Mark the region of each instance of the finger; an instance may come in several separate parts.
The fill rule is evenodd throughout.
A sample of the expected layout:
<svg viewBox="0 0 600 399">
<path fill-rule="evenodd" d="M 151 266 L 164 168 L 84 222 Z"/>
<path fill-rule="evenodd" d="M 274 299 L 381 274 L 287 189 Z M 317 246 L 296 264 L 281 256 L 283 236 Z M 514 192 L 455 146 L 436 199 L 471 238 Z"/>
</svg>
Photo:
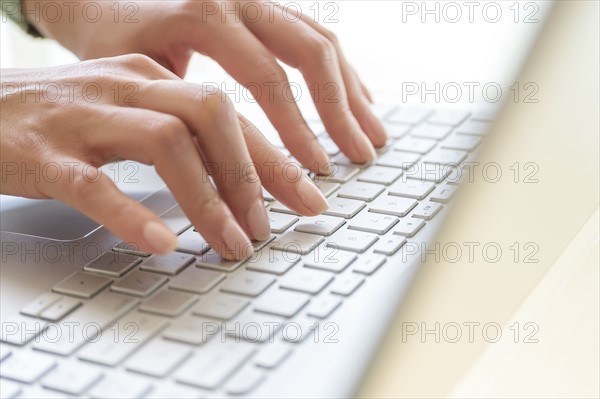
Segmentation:
<svg viewBox="0 0 600 399">
<path fill-rule="evenodd" d="M 342 50 L 338 39 L 333 33 L 320 25 L 308 16 L 304 14 L 295 14 L 309 26 L 318 32 L 333 44 L 338 58 L 342 75 L 347 88 L 349 104 L 352 111 L 362 128 L 367 134 L 373 144 L 377 147 L 383 147 L 387 141 L 387 135 L 383 125 L 373 112 L 370 106 L 373 102 L 372 97 L 365 85 L 361 82 L 356 73 L 347 60 Z"/>
<path fill-rule="evenodd" d="M 51 164 L 64 166 L 59 179 L 50 181 L 45 180 L 41 182 L 41 191 L 47 195 L 71 206 L 105 227 L 126 242 L 134 244 L 136 248 L 153 253 L 164 254 L 174 250 L 177 245 L 177 238 L 158 217 L 148 209 L 122 193 L 111 180 L 93 165 L 85 163 L 81 160 L 66 158 L 59 162 L 54 158 Z"/>
<path fill-rule="evenodd" d="M 320 191 L 303 171 L 297 163 L 293 162 L 267 140 L 257 128 L 242 115 L 238 115 L 245 139 L 254 163 L 256 164 L 262 185 L 276 198 L 287 207 L 303 215 L 314 216 L 326 211 L 328 206 L 326 199 Z"/>
<path fill-rule="evenodd" d="M 209 173 L 212 177 L 221 196 L 230 208 L 239 224 L 250 237 L 261 241 L 270 237 L 270 227 L 264 207 L 260 184 L 244 141 L 235 110 L 227 96 L 221 92 L 205 92 L 202 87 L 179 81 L 159 81 L 140 87 L 140 100 L 137 106 L 176 116 L 184 122 L 187 127 L 196 137 Z"/>
<path fill-rule="evenodd" d="M 198 37 L 198 42 L 195 47 L 214 59 L 239 82 L 251 91 L 273 125 L 280 135 L 283 142 L 301 164 L 312 171 L 322 174 L 330 174 L 329 158 L 304 120 L 295 102 L 286 97 L 284 93 L 290 87 L 286 74 L 269 50 L 241 24 L 224 24 L 215 27 L 215 37 L 219 38 L 207 46 L 205 38 Z"/>
<path fill-rule="evenodd" d="M 147 109 L 114 107 L 110 114 L 105 115 L 103 129 L 107 132 L 103 135 L 93 135 L 94 141 L 87 144 L 98 151 L 111 151 L 114 157 L 120 159 L 129 159 L 148 164 L 154 165 L 158 173 L 163 179 L 196 229 L 223 258 L 241 259 L 251 255 L 252 249 L 250 241 L 236 220 L 230 209 L 214 188 L 209 178 L 209 172 L 205 166 L 195 146 L 192 135 L 184 122 L 176 116 Z M 145 95 L 140 91 L 140 105 L 149 106 L 155 105 L 143 99 Z M 169 100 L 168 90 L 163 90 L 161 96 Z M 189 100 L 180 97 L 175 103 L 182 103 Z"/>
<path fill-rule="evenodd" d="M 347 90 L 340 67 L 335 49 L 332 43 L 301 20 L 291 23 L 285 20 L 281 14 L 274 13 L 268 23 L 248 23 L 248 27 L 256 37 L 280 59 L 287 64 L 300 70 L 309 87 L 318 112 L 328 133 L 344 153 L 355 162 L 362 163 L 375 159 L 375 152 L 373 146 L 366 136 L 356 118 L 352 112 Z"/>
</svg>

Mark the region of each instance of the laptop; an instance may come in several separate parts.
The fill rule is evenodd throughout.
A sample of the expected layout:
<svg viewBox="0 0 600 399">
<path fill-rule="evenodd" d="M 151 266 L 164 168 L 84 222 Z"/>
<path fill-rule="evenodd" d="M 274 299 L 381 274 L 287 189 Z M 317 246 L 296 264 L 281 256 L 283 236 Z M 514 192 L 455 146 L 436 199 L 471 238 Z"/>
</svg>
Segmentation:
<svg viewBox="0 0 600 399">
<path fill-rule="evenodd" d="M 138 251 L 134 243 L 126 243 L 60 204 L 2 197 L 1 270 L 0 392 L 2 397 L 349 397 L 356 393 L 391 322 L 418 272 L 448 264 L 449 257 L 423 257 L 434 243 L 462 242 L 475 239 L 504 243 L 504 239 L 526 243 L 534 239 L 540 247 L 536 271 L 519 283 L 520 274 L 504 275 L 522 294 L 531 288 L 598 206 L 598 96 L 597 19 L 596 2 L 558 2 L 553 8 L 520 74 L 519 81 L 537 82 L 544 91 L 536 105 L 505 103 L 500 110 L 416 108 L 397 103 L 378 104 L 376 109 L 389 128 L 392 140 L 371 165 L 354 165 L 335 153 L 336 173 L 328 178 L 314 178 L 330 202 L 330 210 L 320 218 L 307 219 L 297 216 L 264 193 L 274 235 L 266 242 L 256 243 L 256 255 L 241 262 L 223 261 L 204 245 L 168 191 L 143 166 L 128 164 L 115 167 L 121 177 L 137 167 L 144 184 L 125 184 L 132 195 L 161 216 L 180 238 L 177 252 L 160 257 Z M 474 162 L 496 163 L 505 169 L 516 161 L 537 163 L 540 172 L 524 168 L 521 178 L 542 181 L 528 186 L 501 180 L 491 183 L 482 178 L 465 181 L 466 171 Z M 501 295 L 505 279 L 481 286 Z M 514 262 L 505 257 L 499 263 L 514 271 Z M 505 298 L 516 305 L 518 295 Z M 579 168 L 569 167 L 575 159 Z"/>
</svg>

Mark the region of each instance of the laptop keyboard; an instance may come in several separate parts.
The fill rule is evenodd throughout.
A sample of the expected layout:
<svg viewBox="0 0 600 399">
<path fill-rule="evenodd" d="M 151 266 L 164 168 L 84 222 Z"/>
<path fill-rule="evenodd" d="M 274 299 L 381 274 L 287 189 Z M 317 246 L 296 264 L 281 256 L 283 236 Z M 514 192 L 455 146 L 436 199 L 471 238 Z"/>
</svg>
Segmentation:
<svg viewBox="0 0 600 399">
<path fill-rule="evenodd" d="M 156 257 L 123 242 L 83 267 L 21 310 L 21 314 L 2 322 L 15 322 L 26 334 L 2 328 L 0 352 L 1 397 L 63 397 L 67 395 L 95 397 L 201 397 L 208 395 L 250 395 L 274 370 L 291 357 L 319 321 L 324 321 L 344 305 L 345 300 L 370 282 L 369 277 L 385 267 L 387 258 L 396 254 L 415 234 L 428 227 L 428 222 L 435 218 L 456 193 L 456 181 L 447 180 L 478 146 L 492 119 L 490 114 L 381 106 L 374 107 L 386 124 L 391 140 L 370 165 L 353 165 L 324 132 L 317 137 L 336 164 L 332 176 L 312 178 L 329 201 L 329 210 L 319 217 L 302 217 L 278 202 L 265 190 L 264 196 L 273 236 L 265 242 L 255 243 L 256 254 L 244 261 L 222 260 L 195 231 L 177 205 L 160 217 L 180 237 L 177 252 Z M 292 334 L 280 332 L 290 322 L 299 327 Z M 317 120 L 310 125 L 319 128 Z"/>
</svg>

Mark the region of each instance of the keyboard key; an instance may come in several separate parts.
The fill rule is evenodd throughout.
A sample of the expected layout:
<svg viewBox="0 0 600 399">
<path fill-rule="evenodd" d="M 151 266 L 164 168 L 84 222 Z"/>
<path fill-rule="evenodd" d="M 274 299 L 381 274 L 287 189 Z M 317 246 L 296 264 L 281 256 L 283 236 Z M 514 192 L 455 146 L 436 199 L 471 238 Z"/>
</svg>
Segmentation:
<svg viewBox="0 0 600 399">
<path fill-rule="evenodd" d="M 44 310 L 50 306 L 57 302 L 64 297 L 55 293 L 50 292 L 41 295 L 22 309 L 21 309 L 20 313 L 28 316 L 37 317 Z"/>
<path fill-rule="evenodd" d="M 0 341 L 19 346 L 22 346 L 35 338 L 43 332 L 47 327 L 47 323 L 40 320 L 19 315 L 1 319 L 1 324 Z"/>
<path fill-rule="evenodd" d="M 309 255 L 304 258 L 304 266 L 307 267 L 338 273 L 346 269 L 351 263 L 355 261 L 357 257 L 354 253 L 340 251 L 337 249 L 324 246 L 321 246 L 318 250 Z"/>
<path fill-rule="evenodd" d="M 393 105 L 381 103 L 373 103 L 371 104 L 370 104 L 372 112 L 373 112 L 378 119 L 385 119 L 386 117 L 397 109 L 397 107 Z"/>
<path fill-rule="evenodd" d="M 92 297 L 111 283 L 111 279 L 82 272 L 76 272 L 54 286 L 53 290 L 56 292 L 88 299 Z"/>
<path fill-rule="evenodd" d="M 443 139 L 449 135 L 452 129 L 452 128 L 448 126 L 444 126 L 429 124 L 424 124 L 414 127 L 411 132 L 411 136 L 416 137 L 430 139 L 438 140 L 438 141 Z"/>
<path fill-rule="evenodd" d="M 265 378 L 264 371 L 250 365 L 243 368 L 235 374 L 233 378 L 230 380 L 225 389 L 229 394 L 236 395 L 244 395 L 249 393 L 255 389 Z"/>
<path fill-rule="evenodd" d="M 187 358 L 193 352 L 187 346 L 161 339 L 155 339 L 143 347 L 128 360 L 125 365 L 126 369 L 139 373 L 161 378 L 166 376 Z M 177 396 L 168 396 L 172 398 Z"/>
<path fill-rule="evenodd" d="M 307 309 L 307 315 L 323 319 L 330 315 L 341 305 L 342 301 L 337 297 L 327 294 L 326 294 L 313 299 L 309 305 Z"/>
<path fill-rule="evenodd" d="M 352 199 L 365 201 L 369 202 L 373 200 L 385 190 L 383 185 L 361 182 L 354 181 L 347 184 L 341 188 L 338 192 L 338 196 L 342 198 Z"/>
<path fill-rule="evenodd" d="M 194 255 L 201 255 L 208 251 L 210 248 L 209 244 L 206 241 L 199 233 L 192 228 L 190 228 L 181 234 L 178 238 L 178 242 L 177 251 Z"/>
<path fill-rule="evenodd" d="M 443 110 L 438 110 L 432 115 L 428 119 L 428 123 L 452 126 L 457 126 L 470 116 L 470 112 L 462 110 L 452 109 L 441 109 Z"/>
<path fill-rule="evenodd" d="M 112 376 L 103 379 L 89 391 L 89 396 L 94 399 L 103 399 L 136 398 L 144 397 L 145 395 L 152 387 L 150 383 L 144 379 L 130 375 L 123 376 Z"/>
<path fill-rule="evenodd" d="M 430 201 L 442 203 L 448 203 L 456 193 L 457 187 L 449 185 L 445 185 L 443 186 L 438 186 L 430 196 Z"/>
<path fill-rule="evenodd" d="M 206 343 L 218 333 L 222 324 L 216 321 L 189 315 L 178 319 L 173 322 L 162 332 L 162 336 L 166 339 L 193 345 L 201 345 Z"/>
<path fill-rule="evenodd" d="M 179 235 L 188 229 L 191 225 L 190 221 L 188 220 L 183 211 L 178 205 L 177 205 L 160 215 L 160 218 L 175 235 Z"/>
<path fill-rule="evenodd" d="M 350 295 L 364 282 L 364 278 L 358 274 L 352 273 L 348 273 L 348 274 L 338 277 L 335 281 L 331 286 L 331 292 L 335 294 L 346 296 Z"/>
<path fill-rule="evenodd" d="M 296 344 L 300 343 L 310 336 L 313 335 L 316 340 L 318 336 L 314 335 L 315 329 L 319 328 L 319 322 L 313 318 L 305 316 L 301 316 L 296 318 L 291 322 L 287 324 L 285 329 L 282 332 L 282 337 L 285 341 Z"/>
<path fill-rule="evenodd" d="M 465 123 L 461 126 L 456 129 L 456 133 L 459 135 L 470 135 L 477 136 L 481 137 L 485 135 L 491 126 L 491 124 L 487 122 L 480 121 L 474 120 L 470 120 Z"/>
<path fill-rule="evenodd" d="M 359 181 L 386 185 L 390 185 L 400 177 L 402 173 L 402 169 L 379 166 L 372 166 L 360 174 L 357 179 Z"/>
<path fill-rule="evenodd" d="M 458 165 L 467 158 L 467 152 L 463 151 L 438 148 L 425 156 L 422 160 L 423 162 L 432 164 L 451 165 Z"/>
<path fill-rule="evenodd" d="M 280 281 L 280 287 L 296 291 L 305 292 L 311 294 L 315 294 L 319 292 L 334 279 L 330 273 L 302 268 L 298 268 L 284 276 Z"/>
<path fill-rule="evenodd" d="M 394 216 L 383 214 L 368 212 L 362 212 L 348 222 L 348 229 L 361 231 L 378 234 L 385 234 L 398 222 L 398 218 Z"/>
<path fill-rule="evenodd" d="M 116 282 L 111 286 L 111 290 L 122 293 L 141 297 L 145 297 L 149 295 L 167 281 L 166 277 L 152 273 L 140 271 L 136 270 Z"/>
<path fill-rule="evenodd" d="M 142 261 L 141 259 L 132 255 L 122 254 L 111 252 L 106 252 L 91 262 L 84 266 L 84 271 L 106 275 L 114 277 L 120 277 L 126 273 Z"/>
<path fill-rule="evenodd" d="M 442 142 L 441 148 L 456 150 L 466 151 L 470 152 L 477 148 L 481 141 L 481 137 L 466 135 L 454 134 L 456 135 L 451 136 Z"/>
<path fill-rule="evenodd" d="M 360 172 L 360 168 L 354 165 L 333 164 L 333 173 L 328 176 L 319 176 L 314 180 L 318 181 L 340 183 L 346 183 L 352 178 Z"/>
<path fill-rule="evenodd" d="M 319 245 L 323 241 L 323 237 L 316 235 L 293 231 L 285 233 L 283 236 L 277 238 L 270 244 L 270 248 L 282 251 L 291 252 L 302 254 L 307 254 Z"/>
<path fill-rule="evenodd" d="M 435 186 L 432 182 L 424 182 L 416 180 L 410 179 L 405 180 L 407 181 L 398 181 L 388 188 L 390 196 L 391 195 L 421 200 L 424 199 L 428 194 L 432 192 Z"/>
<path fill-rule="evenodd" d="M 221 281 L 225 278 L 225 273 L 221 273 L 215 271 L 197 268 L 188 268 L 169 282 L 169 288 L 172 289 L 199 294 L 204 294 L 208 292 L 216 286 Z"/>
<path fill-rule="evenodd" d="M 221 293 L 215 293 L 212 295 L 201 299 L 198 305 L 195 306 L 192 314 L 224 320 L 229 320 L 237 314 L 249 304 L 249 300 L 239 297 Z"/>
<path fill-rule="evenodd" d="M 441 211 L 443 205 L 433 202 L 423 202 L 418 205 L 413 212 L 412 215 L 413 218 L 418 218 L 426 220 L 430 220 Z"/>
<path fill-rule="evenodd" d="M 212 249 L 197 258 L 196 266 L 202 268 L 211 269 L 216 271 L 225 272 L 231 272 L 235 270 L 245 263 L 247 259 L 231 261 L 222 258 L 218 253 Z"/>
<path fill-rule="evenodd" d="M 292 353 L 292 349 L 289 345 L 279 342 L 274 342 L 270 343 L 266 343 L 254 358 L 254 364 L 260 367 L 268 369 L 272 369 L 277 367 Z"/>
<path fill-rule="evenodd" d="M 151 255 L 149 252 L 141 250 L 139 245 L 135 242 L 131 242 L 121 241 L 116 246 L 112 248 L 112 251 L 116 253 L 125 254 L 133 256 L 147 257 Z"/>
<path fill-rule="evenodd" d="M 268 216 L 271 228 L 271 232 L 277 234 L 281 234 L 283 233 L 296 223 L 299 219 L 298 217 L 281 213 L 273 212 L 268 212 Z"/>
<path fill-rule="evenodd" d="M 340 188 L 341 186 L 339 183 L 326 181 L 316 180 L 318 181 L 314 181 L 315 186 L 320 190 L 325 197 L 328 197 Z"/>
<path fill-rule="evenodd" d="M 414 125 L 419 123 L 425 119 L 431 112 L 430 109 L 405 106 L 403 106 L 387 116 L 386 119 L 388 122 Z"/>
<path fill-rule="evenodd" d="M 385 130 L 390 138 L 396 139 L 400 138 L 404 136 L 408 133 L 412 126 L 407 124 L 383 122 Z"/>
<path fill-rule="evenodd" d="M 345 220 L 343 219 L 329 216 L 320 215 L 312 217 L 303 217 L 293 230 L 305 233 L 314 234 L 325 236 L 328 236 L 332 234 L 345 224 Z"/>
<path fill-rule="evenodd" d="M 369 254 L 368 256 L 364 256 L 360 257 L 353 265 L 353 271 L 359 273 L 368 275 L 372 274 L 377 270 L 385 263 L 387 259 L 384 255 L 374 254 Z"/>
<path fill-rule="evenodd" d="M 329 156 L 337 155 L 340 151 L 339 147 L 338 147 L 335 143 L 329 136 L 330 135 L 324 135 L 318 139 L 319 142 L 322 147 Z"/>
<path fill-rule="evenodd" d="M 396 142 L 394 146 L 394 150 L 401 151 L 410 152 L 420 154 L 426 154 L 434 148 L 437 143 L 437 140 L 428 139 L 406 136 Z"/>
<path fill-rule="evenodd" d="M 274 201 L 276 202 L 271 203 L 269 210 L 270 211 L 282 213 L 291 215 L 295 216 L 299 216 L 300 215 L 296 212 L 292 210 L 278 201 Z"/>
<path fill-rule="evenodd" d="M 348 199 L 335 196 L 328 199 L 329 209 L 323 213 L 326 215 L 340 217 L 348 219 L 354 216 L 361 210 L 365 207 L 365 203 L 361 201 Z"/>
<path fill-rule="evenodd" d="M 484 109 L 479 109 L 473 112 L 471 119 L 475 121 L 479 121 L 492 122 L 494 121 L 499 110 L 498 108 L 482 108 Z"/>
<path fill-rule="evenodd" d="M 404 237 L 397 235 L 389 235 L 386 237 L 384 237 L 379 240 L 374 247 L 374 252 L 390 256 L 394 255 L 406 242 L 406 240 Z"/>
<path fill-rule="evenodd" d="M 46 388 L 62 392 L 73 395 L 80 395 L 102 377 L 102 373 L 97 369 L 84 364 L 80 362 L 70 362 L 62 364 L 57 368 L 52 371 L 41 381 L 41 385 Z"/>
<path fill-rule="evenodd" d="M 0 362 L 9 357 L 12 353 L 12 351 L 6 345 L 2 345 L 1 347 L 0 345 Z"/>
<path fill-rule="evenodd" d="M 36 381 L 50 370 L 56 365 L 56 361 L 48 356 L 39 354 L 32 352 L 22 352 L 18 353 L 15 353 L 2 362 L 2 367 L 0 367 L 0 376 L 6 378 L 24 383 L 30 384 Z"/>
<path fill-rule="evenodd" d="M 221 285 L 221 291 L 254 297 L 259 295 L 275 282 L 275 278 L 269 275 L 248 271 L 242 271 L 227 279 L 224 284 Z"/>
<path fill-rule="evenodd" d="M 194 388 L 189 387 L 174 383 L 168 382 L 162 382 L 159 386 L 154 388 L 149 394 L 145 396 L 145 399 L 164 399 L 168 398 L 187 399 L 196 399 L 205 397 L 203 392 L 199 391 Z"/>
<path fill-rule="evenodd" d="M 273 342 L 275 333 L 281 329 L 284 324 L 284 319 L 274 315 L 247 311 L 243 313 L 234 320 L 226 322 L 223 329 L 226 335 L 233 337 L 238 340 L 244 340 L 249 342 L 258 343 Z"/>
<path fill-rule="evenodd" d="M 150 298 L 143 301 L 140 306 L 140 310 L 148 313 L 152 313 L 160 315 L 174 317 L 180 314 L 195 302 L 196 298 L 192 295 L 170 290 L 162 290 Z"/>
<path fill-rule="evenodd" d="M 96 341 L 92 341 L 82 348 L 78 355 L 80 359 L 108 366 L 115 366 L 120 363 L 127 357 L 147 342 L 157 333 L 167 325 L 166 320 L 157 316 L 136 312 L 132 312 L 117 321 L 114 327 L 112 327 L 107 331 Z"/>
<path fill-rule="evenodd" d="M 377 165 L 402 169 L 406 169 L 412 166 L 420 159 L 420 155 L 415 153 L 406 152 L 400 151 L 389 151 L 382 155 L 375 161 L 376 165 Z"/>
<path fill-rule="evenodd" d="M 272 202 L 276 200 L 275 199 L 264 187 L 262 187 L 262 191 L 263 199 L 268 202 Z"/>
<path fill-rule="evenodd" d="M 213 389 L 219 386 L 238 369 L 254 354 L 255 350 L 251 344 L 239 343 L 223 343 L 214 341 L 198 349 L 193 356 L 185 362 L 183 366 L 176 371 L 175 376 L 175 380 L 184 383 L 202 388 Z"/>
<path fill-rule="evenodd" d="M 270 242 L 274 240 L 276 236 L 275 235 L 271 235 L 267 240 L 263 241 L 251 241 L 251 243 L 255 253 L 259 252 L 259 251 L 270 243 Z M 254 257 L 254 255 L 253 254 L 250 258 L 250 259 Z"/>
<path fill-rule="evenodd" d="M 288 253 L 277 251 L 263 251 L 256 259 L 252 259 L 248 262 L 246 267 L 249 270 L 274 274 L 278 275 L 282 275 L 295 265 L 300 259 L 300 255 L 293 253 Z"/>
<path fill-rule="evenodd" d="M 0 379 L 0 397 L 9 399 L 17 397 L 21 392 L 21 387 L 16 383 L 8 380 Z M 31 397 L 26 395 L 25 398 L 29 398 Z"/>
<path fill-rule="evenodd" d="M 40 313 L 39 317 L 48 320 L 53 321 L 57 321 L 61 319 L 73 311 L 81 305 L 81 301 L 74 298 L 66 297 L 62 297 L 59 301 L 53 304 Z"/>
<path fill-rule="evenodd" d="M 413 236 L 425 226 L 425 221 L 419 219 L 413 218 L 402 218 L 399 223 L 395 226 L 394 233 L 402 236 L 411 237 Z"/>
<path fill-rule="evenodd" d="M 255 306 L 256 311 L 275 315 L 289 318 L 293 316 L 308 303 L 309 299 L 306 295 L 292 292 L 284 291 L 277 289 L 269 292 L 262 296 L 256 301 Z"/>
<path fill-rule="evenodd" d="M 381 197 L 369 204 L 369 212 L 377 213 L 401 217 L 406 215 L 417 205 L 417 201 L 413 199 L 399 197 L 386 195 Z"/>
<path fill-rule="evenodd" d="M 378 236 L 374 234 L 355 231 L 349 229 L 345 229 L 332 237 L 327 243 L 328 247 L 360 253 L 364 252 L 378 240 Z"/>
<path fill-rule="evenodd" d="M 94 328 L 87 328 L 92 324 L 103 329 L 137 305 L 139 301 L 136 299 L 123 296 L 106 290 L 69 315 L 58 324 L 54 331 L 49 332 L 48 336 L 53 337 L 58 335 L 58 340 L 41 340 L 33 345 L 35 349 L 60 355 L 67 356 L 71 354 L 86 342 L 95 338 L 94 332 L 96 332 Z"/>
<path fill-rule="evenodd" d="M 140 267 L 140 269 L 145 271 L 171 275 L 177 274 L 195 260 L 193 256 L 186 254 L 176 252 L 172 252 L 165 255 L 155 255 L 144 261 Z"/>
<path fill-rule="evenodd" d="M 402 180 L 405 182 L 409 180 L 415 180 L 421 182 L 425 182 L 440 183 L 446 179 L 454 172 L 456 176 L 460 174 L 455 171 L 454 166 L 440 163 L 421 163 L 413 167 L 413 168 L 406 170 L 405 175 Z"/>
</svg>

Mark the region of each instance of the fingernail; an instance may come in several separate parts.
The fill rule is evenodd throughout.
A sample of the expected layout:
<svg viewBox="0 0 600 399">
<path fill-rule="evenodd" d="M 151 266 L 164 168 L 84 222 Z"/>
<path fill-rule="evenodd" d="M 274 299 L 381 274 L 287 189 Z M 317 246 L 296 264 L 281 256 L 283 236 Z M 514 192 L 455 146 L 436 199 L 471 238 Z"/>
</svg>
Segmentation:
<svg viewBox="0 0 600 399">
<path fill-rule="evenodd" d="M 376 157 L 376 152 L 372 144 L 364 133 L 358 132 L 353 135 L 353 143 L 355 150 L 361 157 L 366 162 L 374 160 Z"/>
<path fill-rule="evenodd" d="M 297 191 L 298 195 L 305 206 L 315 213 L 320 214 L 328 209 L 328 204 L 326 199 L 321 192 L 308 177 L 309 176 L 304 175 L 297 186 Z"/>
<path fill-rule="evenodd" d="M 227 254 L 225 256 L 226 259 L 241 259 L 249 256 L 253 254 L 253 248 L 249 239 L 241 228 L 232 218 L 228 218 L 222 232 L 222 239 L 226 246 L 225 250 L 220 252 Z"/>
<path fill-rule="evenodd" d="M 155 252 L 160 254 L 164 254 L 175 250 L 178 244 L 178 239 L 167 227 L 156 221 L 151 221 L 146 223 L 143 230 L 143 238 L 153 247 Z"/>
<path fill-rule="evenodd" d="M 263 201 L 256 201 L 254 205 L 248 210 L 246 217 L 246 222 L 251 234 L 255 240 L 262 241 L 267 240 L 270 236 L 270 226 Z"/>
<path fill-rule="evenodd" d="M 329 158 L 328 154 L 325 151 L 317 140 L 313 140 L 311 144 L 310 153 L 311 151 L 311 158 L 317 167 L 315 171 L 321 174 L 331 174 Z"/>
</svg>

